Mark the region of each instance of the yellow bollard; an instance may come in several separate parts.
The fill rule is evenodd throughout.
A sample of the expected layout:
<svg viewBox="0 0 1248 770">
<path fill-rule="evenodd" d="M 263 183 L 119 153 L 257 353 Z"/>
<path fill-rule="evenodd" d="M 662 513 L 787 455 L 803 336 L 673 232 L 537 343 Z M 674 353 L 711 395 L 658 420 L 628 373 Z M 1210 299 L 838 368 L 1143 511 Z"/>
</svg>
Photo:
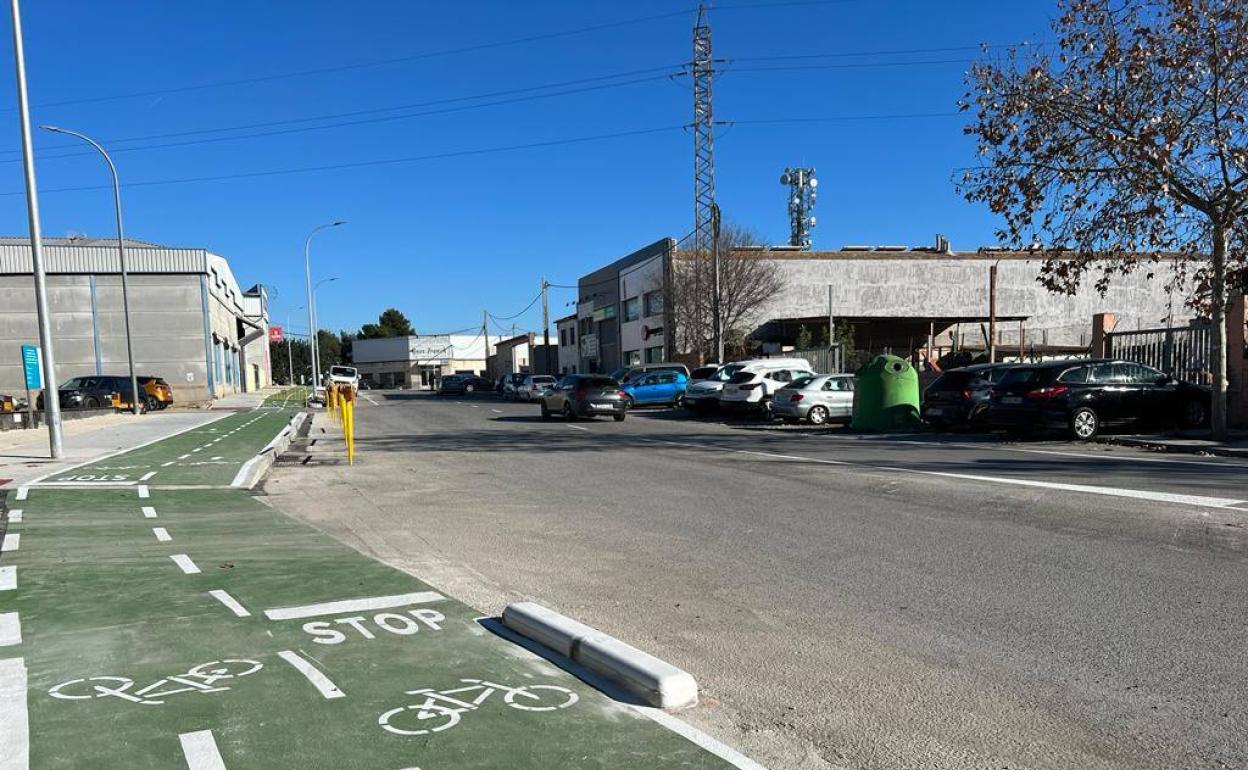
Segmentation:
<svg viewBox="0 0 1248 770">
<path fill-rule="evenodd" d="M 342 402 L 343 430 L 347 451 L 349 465 L 353 465 L 354 455 L 354 394 L 349 388 L 344 389 Z"/>
</svg>

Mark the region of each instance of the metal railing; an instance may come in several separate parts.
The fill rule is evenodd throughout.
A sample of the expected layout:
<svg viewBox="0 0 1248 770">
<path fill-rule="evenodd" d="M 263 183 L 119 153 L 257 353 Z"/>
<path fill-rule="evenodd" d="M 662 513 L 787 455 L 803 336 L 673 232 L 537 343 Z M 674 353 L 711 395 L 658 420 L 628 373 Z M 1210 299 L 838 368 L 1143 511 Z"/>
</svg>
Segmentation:
<svg viewBox="0 0 1248 770">
<path fill-rule="evenodd" d="M 1113 332 L 1107 335 L 1107 353 L 1114 358 L 1128 360 L 1153 367 L 1177 379 L 1195 383 L 1207 383 L 1212 370 L 1214 335 L 1214 330 L 1211 324 L 1185 327 Z"/>
</svg>

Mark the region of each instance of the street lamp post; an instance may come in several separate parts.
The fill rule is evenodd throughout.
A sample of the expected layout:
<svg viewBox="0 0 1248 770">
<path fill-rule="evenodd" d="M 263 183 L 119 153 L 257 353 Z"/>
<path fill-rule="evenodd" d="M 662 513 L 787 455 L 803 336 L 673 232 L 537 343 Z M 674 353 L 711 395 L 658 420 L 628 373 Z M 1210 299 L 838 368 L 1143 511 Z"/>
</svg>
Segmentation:
<svg viewBox="0 0 1248 770">
<path fill-rule="evenodd" d="M 56 460 L 63 456 L 62 427 L 49 307 L 47 299 L 46 280 L 42 254 L 42 244 L 33 145 L 31 133 L 21 17 L 19 0 L 11 0 L 17 93 L 32 257 L 36 307 L 43 368 L 45 417 L 49 431 L 50 456 Z"/>
<path fill-rule="evenodd" d="M 346 224 L 343 219 L 315 226 L 309 233 L 305 241 L 305 273 L 308 307 L 309 334 L 312 369 L 312 391 L 313 397 L 319 380 L 319 374 L 318 345 L 314 304 L 313 288 L 310 267 L 310 244 L 313 236 L 321 230 Z"/>
<path fill-rule="evenodd" d="M 119 178 L 115 165 L 103 147 L 91 138 L 79 132 L 55 126 L 44 125 L 40 127 L 48 131 L 73 136 L 92 146 L 104 159 L 110 171 L 113 182 L 117 238 L 119 257 L 124 323 L 129 376 L 131 385 L 131 406 L 134 414 L 140 414 L 140 399 L 135 371 L 128 297 L 128 276 L 126 252 L 125 248 Z"/>
<path fill-rule="evenodd" d="M 312 316 L 314 325 L 320 322 L 316 309 L 316 294 L 322 285 L 339 280 L 339 277 L 331 277 L 319 281 L 314 285 L 312 295 Z M 318 372 L 321 364 L 319 353 L 319 330 L 314 328 L 311 336 L 313 351 L 313 360 Z"/>
</svg>

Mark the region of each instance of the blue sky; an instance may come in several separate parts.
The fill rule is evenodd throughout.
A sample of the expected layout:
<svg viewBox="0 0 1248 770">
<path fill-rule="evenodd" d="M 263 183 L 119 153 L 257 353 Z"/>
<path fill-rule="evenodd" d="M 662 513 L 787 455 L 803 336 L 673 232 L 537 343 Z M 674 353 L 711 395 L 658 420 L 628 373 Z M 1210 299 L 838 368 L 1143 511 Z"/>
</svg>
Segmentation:
<svg viewBox="0 0 1248 770">
<path fill-rule="evenodd" d="M 318 235 L 313 248 L 315 278 L 341 277 L 318 294 L 322 327 L 355 329 L 391 304 L 403 310 L 422 333 L 479 326 L 482 307 L 506 317 L 526 306 L 544 276 L 559 284 L 663 236 L 681 237 L 692 228 L 692 137 L 679 127 L 690 121 L 692 96 L 686 79 L 664 77 L 689 58 L 693 2 L 633 0 L 629 3 L 491 0 L 451 3 L 398 0 L 346 4 L 321 0 L 102 3 L 83 0 L 27 3 L 23 12 L 34 121 L 82 130 L 111 148 L 125 183 L 158 182 L 332 165 L 335 170 L 128 187 L 124 192 L 128 235 L 165 244 L 206 247 L 229 258 L 241 283 L 273 286 L 276 323 L 304 305 L 302 243 L 312 225 L 343 218 L 350 224 Z M 784 2 L 780 0 L 723 0 L 711 11 L 716 56 L 733 59 L 715 85 L 716 118 L 741 123 L 716 129 L 717 196 L 725 217 L 753 228 L 773 243 L 787 240 L 785 193 L 777 178 L 785 165 L 814 165 L 820 180 L 815 248 L 834 249 L 846 244 L 927 244 L 941 231 L 961 250 L 992 242 L 993 218 L 956 196 L 951 170 L 974 159 L 959 116 L 806 122 L 794 119 L 953 113 L 973 50 L 931 50 L 1046 39 L 1052 4 L 1046 0 Z M 54 191 L 106 183 L 102 162 L 61 137 L 39 133 L 38 168 L 45 235 L 114 233 L 108 190 Z M 0 157 L 0 233 L 26 234 L 16 112 L 6 107 Z M 517 90 L 621 74 L 552 90 L 594 89 L 453 112 L 446 109 L 550 92 Z M 478 151 L 652 129 L 651 133 L 501 152 Z M 551 316 L 569 313 L 574 291 L 552 289 Z M 0 105 L 15 104 L 11 65 L 5 64 Z M 500 43 L 602 25 L 603 29 L 511 44 Z M 541 326 L 537 306 L 515 321 L 522 329 Z M 357 164 L 454 153 L 462 155 L 399 163 Z M 489 99 L 447 101 L 496 92 L 512 92 Z M 253 128 L 169 136 L 239 125 Z M 291 131 L 353 120 L 355 125 Z M 13 60 L 7 32 L 2 56 Z M 468 46 L 476 50 L 422 57 Z"/>
</svg>

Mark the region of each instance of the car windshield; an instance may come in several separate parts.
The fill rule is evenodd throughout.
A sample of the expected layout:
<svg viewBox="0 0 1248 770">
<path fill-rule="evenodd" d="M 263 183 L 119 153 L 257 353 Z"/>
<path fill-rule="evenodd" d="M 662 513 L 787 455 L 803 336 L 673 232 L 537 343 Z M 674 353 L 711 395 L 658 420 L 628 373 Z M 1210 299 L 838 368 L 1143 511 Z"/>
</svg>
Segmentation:
<svg viewBox="0 0 1248 770">
<path fill-rule="evenodd" d="M 709 378 L 711 381 L 722 382 L 727 382 L 744 367 L 740 365 L 726 365 L 718 370 L 714 375 Z"/>
<path fill-rule="evenodd" d="M 689 378 L 695 380 L 707 379 L 713 376 L 719 368 L 717 367 L 701 367 L 693 370 Z"/>
<path fill-rule="evenodd" d="M 356 370 L 350 367 L 336 366 L 332 366 L 330 370 L 331 376 L 339 376 L 352 377 L 356 376 Z"/>
<path fill-rule="evenodd" d="M 755 372 L 739 371 L 730 377 L 729 382 L 736 384 L 741 384 L 751 382 L 756 376 Z"/>
</svg>

